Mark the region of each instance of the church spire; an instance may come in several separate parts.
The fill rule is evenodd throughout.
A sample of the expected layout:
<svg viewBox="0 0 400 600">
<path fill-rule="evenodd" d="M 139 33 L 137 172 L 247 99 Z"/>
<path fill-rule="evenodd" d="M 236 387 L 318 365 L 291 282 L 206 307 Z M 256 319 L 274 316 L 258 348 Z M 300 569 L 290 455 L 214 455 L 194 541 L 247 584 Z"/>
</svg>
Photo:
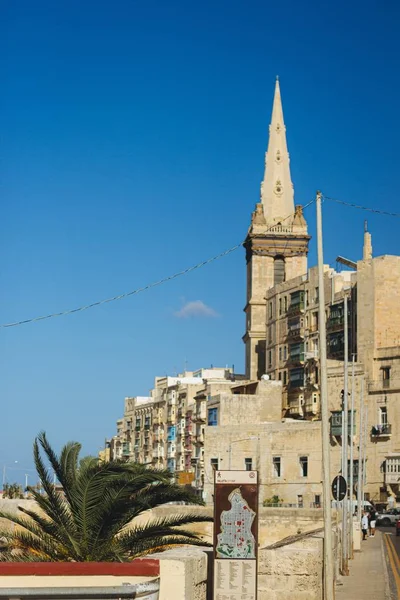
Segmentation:
<svg viewBox="0 0 400 600">
<path fill-rule="evenodd" d="M 261 200 L 264 214 L 267 224 L 273 224 L 278 223 L 289 215 L 294 213 L 294 192 L 290 172 L 290 162 L 286 139 L 286 130 L 284 121 L 280 89 L 279 78 L 277 77 L 276 81 L 271 122 L 269 130 L 269 139 L 268 148 L 265 158 L 265 170 L 263 182 L 261 184 Z"/>
</svg>

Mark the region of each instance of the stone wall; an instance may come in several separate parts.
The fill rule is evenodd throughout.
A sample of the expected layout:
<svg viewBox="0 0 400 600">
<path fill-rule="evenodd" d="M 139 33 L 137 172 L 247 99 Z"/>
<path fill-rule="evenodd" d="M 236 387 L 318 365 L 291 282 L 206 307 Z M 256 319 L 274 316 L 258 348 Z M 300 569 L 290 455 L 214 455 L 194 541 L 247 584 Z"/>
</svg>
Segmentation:
<svg viewBox="0 0 400 600">
<path fill-rule="evenodd" d="M 307 537 L 292 544 L 273 549 L 263 548 L 259 551 L 258 580 L 258 600 L 281 600 L 286 597 L 292 600 L 322 600 L 322 577 L 323 539 L 317 535 L 313 537 Z"/>
</svg>

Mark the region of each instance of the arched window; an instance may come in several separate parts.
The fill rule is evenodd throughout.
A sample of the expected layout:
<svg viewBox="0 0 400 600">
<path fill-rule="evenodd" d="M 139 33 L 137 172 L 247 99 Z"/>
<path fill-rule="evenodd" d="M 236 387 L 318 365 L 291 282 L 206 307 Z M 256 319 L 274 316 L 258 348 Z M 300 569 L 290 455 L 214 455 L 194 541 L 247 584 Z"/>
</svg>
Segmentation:
<svg viewBox="0 0 400 600">
<path fill-rule="evenodd" d="M 276 256 L 274 259 L 274 285 L 278 284 L 285 281 L 285 261 L 283 257 L 281 256 Z"/>
</svg>

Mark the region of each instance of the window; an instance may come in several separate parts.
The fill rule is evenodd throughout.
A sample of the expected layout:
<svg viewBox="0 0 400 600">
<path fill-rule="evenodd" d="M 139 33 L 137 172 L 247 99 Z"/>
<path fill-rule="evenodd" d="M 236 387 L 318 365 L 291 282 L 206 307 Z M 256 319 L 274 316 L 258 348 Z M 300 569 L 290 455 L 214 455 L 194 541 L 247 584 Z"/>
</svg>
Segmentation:
<svg viewBox="0 0 400 600">
<path fill-rule="evenodd" d="M 306 306 L 309 306 L 309 292 L 307 289 L 305 293 L 306 301 Z"/>
<path fill-rule="evenodd" d="M 272 302 L 269 302 L 269 318 L 272 318 Z"/>
<path fill-rule="evenodd" d="M 282 256 L 278 256 L 274 258 L 274 285 L 276 285 L 280 283 L 285 281 L 285 261 L 283 257 Z"/>
<path fill-rule="evenodd" d="M 314 496 L 314 507 L 316 508 L 320 508 L 321 506 L 321 497 L 319 494 Z"/>
<path fill-rule="evenodd" d="M 308 457 L 306 456 L 302 456 L 299 458 L 300 466 L 300 472 L 302 477 L 307 477 L 308 475 Z"/>
<path fill-rule="evenodd" d="M 283 360 L 282 359 L 282 348 L 280 345 L 279 350 L 279 361 Z"/>
<path fill-rule="evenodd" d="M 385 387 L 389 387 L 390 383 L 390 367 L 383 367 L 382 370 L 383 386 Z"/>
<path fill-rule="evenodd" d="M 217 426 L 218 424 L 218 408 L 210 408 L 208 411 L 208 426 Z"/>
<path fill-rule="evenodd" d="M 276 477 L 280 478 L 281 476 L 281 458 L 280 456 L 277 456 L 273 457 L 273 476 Z"/>
<path fill-rule="evenodd" d="M 210 460 L 210 464 L 212 468 L 214 471 L 218 470 L 218 466 L 219 462 L 218 458 L 211 458 Z"/>
<path fill-rule="evenodd" d="M 303 508 L 303 496 L 298 494 L 297 499 L 298 508 Z"/>
<path fill-rule="evenodd" d="M 279 381 L 283 380 L 282 379 L 282 374 L 283 373 L 279 372 L 278 377 Z"/>
<path fill-rule="evenodd" d="M 268 353 L 268 364 L 270 368 L 272 365 L 272 352 L 271 349 Z"/>
<path fill-rule="evenodd" d="M 319 288 L 317 287 L 316 286 L 315 291 L 314 300 L 316 304 L 319 300 Z"/>
<path fill-rule="evenodd" d="M 245 458 L 245 470 L 247 471 L 251 471 L 252 469 L 252 458 Z"/>
<path fill-rule="evenodd" d="M 386 425 L 388 424 L 388 420 L 387 407 L 380 407 L 379 412 L 380 410 L 380 424 L 382 425 Z"/>
<path fill-rule="evenodd" d="M 283 374 L 283 384 L 286 385 L 287 383 L 287 371 L 284 371 Z"/>
<path fill-rule="evenodd" d="M 282 315 L 282 298 L 279 298 L 279 315 Z"/>
<path fill-rule="evenodd" d="M 286 314 L 287 311 L 287 296 L 285 296 L 284 299 L 284 310 Z"/>
<path fill-rule="evenodd" d="M 315 383 L 318 384 L 319 382 L 319 371 L 318 367 L 315 367 Z"/>
<path fill-rule="evenodd" d="M 283 359 L 286 360 L 287 360 L 287 346 L 284 346 L 283 349 Z"/>
</svg>

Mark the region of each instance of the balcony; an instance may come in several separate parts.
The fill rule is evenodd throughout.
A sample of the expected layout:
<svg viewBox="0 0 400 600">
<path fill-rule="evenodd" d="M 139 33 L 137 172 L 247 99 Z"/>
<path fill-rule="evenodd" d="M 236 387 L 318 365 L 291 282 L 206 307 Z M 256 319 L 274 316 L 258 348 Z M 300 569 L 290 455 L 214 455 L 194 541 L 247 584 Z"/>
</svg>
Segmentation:
<svg viewBox="0 0 400 600">
<path fill-rule="evenodd" d="M 194 443 L 198 445 L 204 445 L 204 433 L 200 433 L 200 434 L 196 436 Z"/>
<path fill-rule="evenodd" d="M 291 393 L 298 392 L 304 389 L 304 380 L 302 379 L 297 379 L 299 380 L 294 380 L 289 382 L 288 387 L 288 393 Z"/>
<path fill-rule="evenodd" d="M 297 303 L 291 303 L 289 307 L 287 312 L 288 316 L 293 316 L 295 315 L 304 313 L 305 307 L 305 306 L 304 302 L 299 302 Z"/>
<path fill-rule="evenodd" d="M 399 454 L 394 456 L 387 456 L 385 462 L 385 483 L 391 485 L 396 484 L 400 484 L 400 458 Z"/>
<path fill-rule="evenodd" d="M 288 366 L 302 365 L 304 363 L 305 357 L 304 352 L 301 353 L 292 355 L 289 356 L 287 363 Z"/>
<path fill-rule="evenodd" d="M 344 317 L 340 317 L 342 318 L 332 318 L 328 319 L 327 324 L 327 331 L 332 332 L 339 331 L 344 329 Z"/>
<path fill-rule="evenodd" d="M 330 422 L 331 422 L 331 435 L 337 437 L 342 436 L 342 411 L 332 411 Z M 351 411 L 348 411 L 348 435 L 351 436 Z M 353 424 L 353 436 L 356 432 L 356 411 L 354 411 Z"/>
<path fill-rule="evenodd" d="M 368 391 L 371 393 L 377 392 L 394 391 L 400 391 L 400 379 L 394 379 L 388 378 L 390 379 L 382 379 L 369 382 L 368 387 Z"/>
<path fill-rule="evenodd" d="M 387 438 L 391 437 L 392 431 L 392 425 L 388 423 L 384 423 L 386 424 L 378 424 L 372 427 L 371 432 L 371 438 L 377 439 L 382 438 Z"/>
<path fill-rule="evenodd" d="M 205 410 L 203 411 L 196 412 L 193 418 L 193 422 L 200 423 L 205 423 L 206 421 L 206 414 Z"/>
<path fill-rule="evenodd" d="M 303 339 L 305 335 L 305 331 L 304 327 L 299 326 L 297 327 L 289 328 L 287 335 L 288 340 Z"/>
<path fill-rule="evenodd" d="M 309 415 L 316 415 L 318 414 L 320 410 L 320 406 L 319 401 L 315 402 L 312 400 L 307 400 L 305 404 L 305 413 Z"/>
</svg>

